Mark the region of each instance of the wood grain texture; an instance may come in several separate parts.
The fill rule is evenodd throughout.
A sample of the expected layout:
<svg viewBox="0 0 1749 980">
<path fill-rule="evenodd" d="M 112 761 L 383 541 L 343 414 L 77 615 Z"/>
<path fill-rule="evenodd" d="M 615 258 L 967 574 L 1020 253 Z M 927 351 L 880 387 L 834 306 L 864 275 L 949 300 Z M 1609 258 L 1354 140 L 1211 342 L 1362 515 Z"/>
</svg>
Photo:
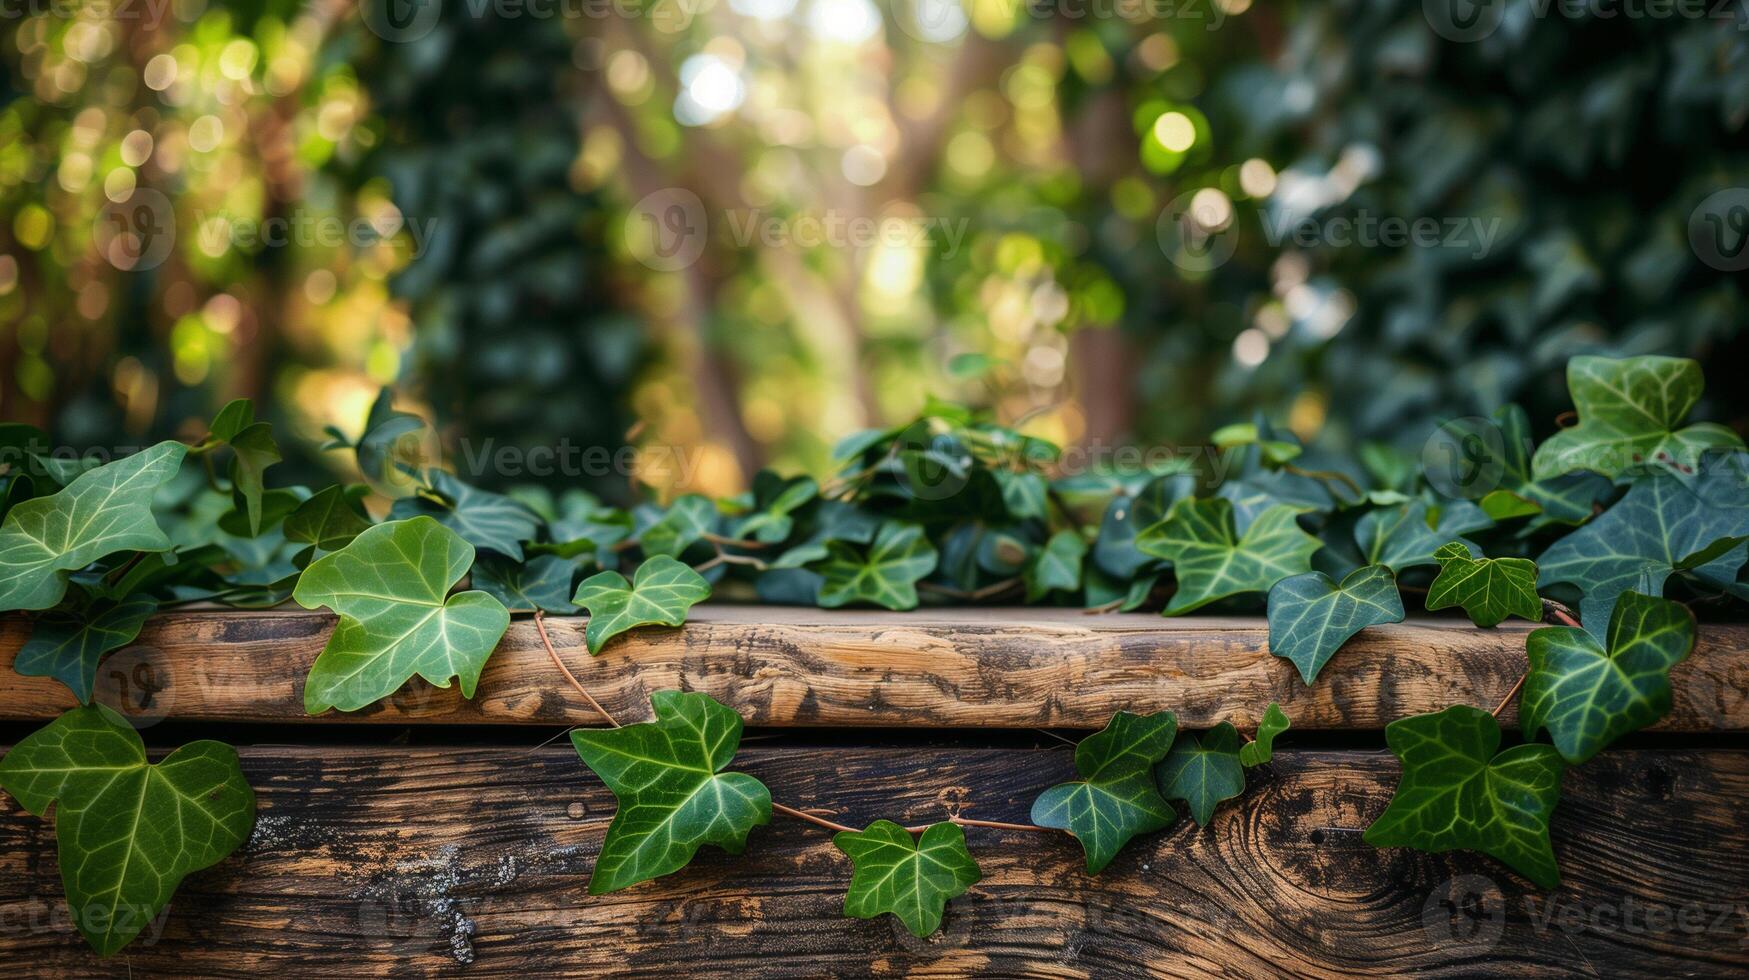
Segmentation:
<svg viewBox="0 0 1749 980">
<path fill-rule="evenodd" d="M 1373 850 L 1358 833 L 1387 803 L 1397 765 L 1386 753 L 1285 751 L 1206 829 L 1187 822 L 1136 842 L 1096 879 L 1085 875 L 1079 847 L 1066 837 L 970 829 L 984 879 L 949 905 L 942 933 L 917 941 L 890 917 L 864 921 L 839 916 L 849 866 L 821 831 L 788 819 L 757 829 L 741 858 L 706 847 L 690 869 L 613 895 L 588 897 L 585 885 L 614 800 L 568 749 L 254 748 L 243 750 L 245 770 L 260 796 L 260 824 L 238 855 L 185 881 L 161 927 L 111 961 L 97 961 L 54 913 L 62 900 L 50 826 L 7 802 L 0 805 L 0 970 L 9 976 L 408 976 L 529 977 L 561 974 L 663 976 L 984 975 L 1037 977 L 1435 975 L 1739 975 L 1749 951 L 1749 750 L 1618 750 L 1570 772 L 1554 827 L 1564 886 L 1545 895 L 1483 856 Z M 736 760 L 790 805 L 830 807 L 844 822 L 937 820 L 951 802 L 984 819 L 1023 819 L 1036 793 L 1072 774 L 1069 750 L 752 748 Z M 1453 882 L 1492 917 L 1457 919 L 1443 901 Z"/>
<path fill-rule="evenodd" d="M 894 614 L 769 607 L 706 606 L 682 629 L 636 629 L 593 660 L 583 647 L 583 619 L 548 619 L 548 631 L 568 665 L 595 697 L 623 721 L 647 717 L 650 692 L 673 688 L 702 691 L 735 708 L 750 724 L 769 726 L 1099 728 L 1115 710 L 1174 710 L 1185 727 L 1203 728 L 1225 719 L 1250 728 L 1270 701 L 1279 701 L 1299 729 L 1377 729 L 1400 717 L 1462 703 L 1495 706 L 1525 668 L 1523 623 L 1481 631 L 1462 620 L 1432 619 L 1367 629 L 1342 650 L 1311 689 L 1301 683 L 1291 663 L 1268 653 L 1267 626 L 1259 619 L 1200 617 L 1170 619 L 1148 614 L 1089 616 L 1074 610 L 976 608 Z M 416 679 L 393 696 L 363 711 L 310 718 L 302 711 L 304 678 L 327 638 L 333 618 L 303 611 L 183 612 L 154 618 L 133 646 L 112 656 L 99 673 L 99 699 L 139 719 L 409 723 L 597 723 L 600 717 L 563 681 L 527 618 L 514 622 L 483 673 L 474 701 Z M 1705 626 L 1695 654 L 1673 671 L 1675 702 L 1660 731 L 1749 731 L 1749 625 Z M 74 704 L 69 692 L 52 679 L 19 677 L 8 668 L 29 627 L 19 618 L 0 620 L 0 720 L 48 720 Z"/>
</svg>

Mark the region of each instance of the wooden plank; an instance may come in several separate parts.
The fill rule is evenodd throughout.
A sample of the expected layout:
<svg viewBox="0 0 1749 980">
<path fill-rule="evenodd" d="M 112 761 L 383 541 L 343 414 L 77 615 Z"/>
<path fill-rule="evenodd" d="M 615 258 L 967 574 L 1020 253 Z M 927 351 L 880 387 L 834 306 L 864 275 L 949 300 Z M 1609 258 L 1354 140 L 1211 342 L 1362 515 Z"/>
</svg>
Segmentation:
<svg viewBox="0 0 1749 980">
<path fill-rule="evenodd" d="M 596 698 L 623 721 L 647 717 L 649 692 L 671 688 L 703 691 L 734 707 L 751 724 L 767 726 L 1034 727 L 1098 728 L 1117 710 L 1174 710 L 1185 727 L 1200 728 L 1225 719 L 1249 727 L 1268 703 L 1278 700 L 1299 729 L 1377 729 L 1397 718 L 1463 703 L 1493 708 L 1523 671 L 1525 623 L 1481 631 L 1458 619 L 1429 619 L 1367 629 L 1339 654 L 1312 689 L 1303 685 L 1291 663 L 1268 654 L 1266 625 L 1259 619 L 1082 614 L 1074 609 L 930 609 L 907 614 L 707 605 L 681 630 L 637 630 L 593 660 L 583 648 L 582 619 L 549 620 L 548 630 L 567 663 Z M 144 724 L 165 717 L 189 720 L 303 722 L 302 681 L 331 630 L 332 617 L 301 611 L 181 612 L 154 618 L 133 647 L 113 655 L 101 673 L 102 699 Z M 487 667 L 472 703 L 417 679 L 391 698 L 358 713 L 327 713 L 321 722 L 595 724 L 599 716 L 566 684 L 544 651 L 531 620 L 515 621 Z M 1706 626 L 1696 652 L 1674 671 L 1675 706 L 1658 728 L 1685 732 L 1749 730 L 1749 625 Z M 0 720 L 44 720 L 74 704 L 68 691 L 51 679 L 19 677 L 8 668 L 28 629 L 22 620 L 0 620 Z"/>
<path fill-rule="evenodd" d="M 916 941 L 890 918 L 848 921 L 839 914 L 849 866 L 822 831 L 787 819 L 757 829 L 741 858 L 706 848 L 690 869 L 610 896 L 589 897 L 585 885 L 614 801 L 567 748 L 245 748 L 245 768 L 261 799 L 259 828 L 238 855 L 186 881 L 160 928 L 111 962 L 98 962 L 54 914 L 62 899 L 49 824 L 0 803 L 0 961 L 7 975 L 150 976 L 464 975 L 475 978 L 569 975 L 699 975 L 1300 976 L 1432 974 L 1739 975 L 1749 950 L 1749 750 L 1614 750 L 1569 773 L 1554 828 L 1565 884 L 1545 895 L 1483 856 L 1373 850 L 1359 832 L 1387 803 L 1397 766 L 1384 752 L 1287 751 L 1260 771 L 1242 804 L 1223 807 L 1208 829 L 1187 822 L 1136 843 L 1097 878 L 1086 876 L 1078 846 L 1066 838 L 972 828 L 969 839 L 984 879 L 949 907 L 941 934 Z M 830 807 L 844 822 L 937 820 L 953 802 L 986 819 L 1023 819 L 1035 794 L 1072 773 L 1067 749 L 750 748 L 736 762 L 790 805 Z M 1453 888 L 1492 917 L 1455 920 L 1444 904 Z"/>
</svg>

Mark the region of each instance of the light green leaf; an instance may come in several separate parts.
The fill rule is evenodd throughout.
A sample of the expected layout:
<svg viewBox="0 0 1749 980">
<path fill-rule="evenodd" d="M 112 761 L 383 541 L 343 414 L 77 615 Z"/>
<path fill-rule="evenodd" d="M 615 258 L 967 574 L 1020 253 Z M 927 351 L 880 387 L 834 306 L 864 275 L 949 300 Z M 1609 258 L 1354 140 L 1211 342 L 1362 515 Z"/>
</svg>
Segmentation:
<svg viewBox="0 0 1749 980">
<path fill-rule="evenodd" d="M 1236 532 L 1232 503 L 1224 498 L 1179 500 L 1164 524 L 1142 531 L 1136 542 L 1142 552 L 1172 561 L 1178 587 L 1165 611 L 1169 615 L 1185 613 L 1222 598 L 1252 592 L 1264 592 L 1287 576 L 1310 571 L 1309 557 L 1322 546 L 1318 540 L 1300 529 L 1296 522 L 1299 509 L 1286 505 L 1275 505 L 1258 514 L 1242 537 Z"/>
<path fill-rule="evenodd" d="M 305 500 L 285 518 L 282 531 L 288 540 L 311 544 L 319 551 L 338 551 L 372 525 L 362 508 L 362 498 L 368 494 L 368 487 L 358 484 L 349 486 L 336 485 L 325 488 Z"/>
<path fill-rule="evenodd" d="M 1003 501 L 1010 516 L 1016 520 L 1047 519 L 1049 486 L 1045 478 L 1039 473 L 1027 471 L 995 470 L 991 473 L 1000 488 Z"/>
<path fill-rule="evenodd" d="M 1571 764 L 1583 763 L 1620 737 L 1650 725 L 1669 712 L 1672 696 L 1668 670 L 1687 657 L 1695 644 L 1696 629 L 1693 614 L 1681 603 L 1628 592 L 1622 594 L 1613 609 L 1604 646 L 1582 628 L 1552 627 L 1533 631 L 1526 642 L 1530 667 L 1520 705 L 1521 725 L 1527 738 L 1546 729 L 1557 750 Z"/>
<path fill-rule="evenodd" d="M 92 701 L 97 668 L 104 655 L 133 642 L 147 618 L 159 607 L 157 600 L 149 598 L 131 598 L 116 602 L 100 600 L 80 610 L 46 614 L 34 623 L 29 640 L 20 648 L 14 660 L 13 669 L 21 675 L 53 677 L 68 687 L 83 705 Z"/>
<path fill-rule="evenodd" d="M 750 512 L 738 518 L 732 528 L 732 537 L 774 545 L 789 538 L 794 526 L 793 512 L 818 497 L 818 485 L 812 478 L 803 476 L 785 479 L 768 470 L 761 470 L 754 479 Z"/>
<path fill-rule="evenodd" d="M 1474 558 L 1469 546 L 1459 540 L 1441 547 L 1435 554 L 1441 569 L 1429 588 L 1425 606 L 1431 612 L 1460 605 L 1477 627 L 1494 627 L 1511 615 L 1539 622 L 1543 615 L 1542 601 L 1537 592 L 1537 565 L 1530 560 L 1519 558 Z"/>
<path fill-rule="evenodd" d="M 576 566 L 573 561 L 554 555 L 535 556 L 522 564 L 501 556 L 489 555 L 477 561 L 473 567 L 471 584 L 514 610 L 541 610 L 560 615 L 573 615 L 578 609 L 570 600 L 573 593 L 572 583 Z"/>
<path fill-rule="evenodd" d="M 1076 768 L 1082 780 L 1053 786 L 1036 799 L 1030 812 L 1033 824 L 1065 830 L 1077 837 L 1084 849 L 1089 874 L 1102 870 L 1133 836 L 1166 828 L 1176 820 L 1176 813 L 1157 790 L 1152 769 L 1170 750 L 1177 728 L 1172 712 L 1139 715 L 1118 711 L 1103 730 L 1083 740 L 1076 748 Z"/>
<path fill-rule="evenodd" d="M 498 600 L 479 590 L 446 596 L 473 564 L 475 550 L 461 536 L 427 516 L 379 524 L 358 535 L 349 545 L 310 564 L 299 577 L 292 597 L 307 609 L 327 606 L 341 617 L 305 684 L 305 709 L 313 715 L 331 708 L 355 711 L 391 694 L 416 674 L 437 687 L 448 688 L 451 678 L 459 678 L 462 696 L 471 698 L 484 665 L 508 626 L 509 613 Z"/>
<path fill-rule="evenodd" d="M 1646 356 L 1618 359 L 1593 356 L 1572 357 L 1567 366 L 1568 385 L 1580 422 L 1554 435 L 1537 449 L 1532 465 L 1538 479 L 1580 470 L 1589 470 L 1613 478 L 1652 467 L 1687 477 L 1695 473 L 1702 455 L 1709 450 L 1743 448 L 1743 441 L 1725 426 L 1707 423 L 1678 428 L 1703 391 L 1704 380 L 1699 363 L 1685 358 Z"/>
<path fill-rule="evenodd" d="M 535 538 L 540 523 L 538 517 L 524 505 L 509 497 L 475 488 L 442 471 L 433 470 L 426 474 L 431 486 L 446 502 L 439 503 L 422 496 L 409 497 L 396 501 L 390 512 L 391 519 L 401 520 L 419 516 L 429 517 L 457 533 L 473 547 L 495 552 L 519 561 L 523 558 L 522 542 Z"/>
<path fill-rule="evenodd" d="M 1290 720 L 1277 703 L 1272 702 L 1269 706 L 1260 722 L 1255 740 L 1244 744 L 1240 750 L 1240 760 L 1243 766 L 1249 768 L 1264 764 L 1273 758 L 1273 739 L 1290 727 Z"/>
<path fill-rule="evenodd" d="M 670 557 L 656 556 L 645 561 L 638 569 L 631 583 L 619 572 L 607 571 L 596 574 L 580 584 L 573 599 L 576 604 L 588 608 L 591 615 L 585 630 L 586 643 L 591 654 L 598 653 L 608 640 L 631 628 L 648 625 L 681 626 L 691 606 L 710 597 L 710 587 L 704 578 L 690 567 Z"/>
<path fill-rule="evenodd" d="M 1024 570 L 1027 602 L 1037 602 L 1054 590 L 1072 591 L 1081 588 L 1082 564 L 1088 549 L 1088 544 L 1078 531 L 1064 530 L 1054 534 L 1042 549 L 1035 554 Z"/>
<path fill-rule="evenodd" d="M 938 929 L 947 900 L 963 894 L 982 874 L 966 848 L 963 830 L 950 822 L 930 825 L 917 840 L 899 824 L 877 819 L 861 832 L 841 832 L 832 837 L 835 845 L 853 860 L 853 872 L 844 907 L 845 916 L 867 919 L 889 912 L 898 917 L 916 937 L 923 938 Z"/>
<path fill-rule="evenodd" d="M 661 690 L 651 697 L 656 721 L 617 728 L 572 730 L 571 737 L 580 758 L 613 791 L 619 806 L 610 824 L 589 883 L 589 894 L 603 894 L 676 871 L 687 865 L 702 844 L 712 844 L 736 855 L 743 850 L 749 830 L 771 820 L 771 797 L 766 787 L 748 774 L 721 771 L 730 764 L 738 748 L 744 724 L 735 712 L 703 694 Z"/>
<path fill-rule="evenodd" d="M 1688 568 L 1688 559 L 1710 548 L 1721 539 L 1749 534 L 1749 494 L 1744 491 L 1743 473 L 1749 466 L 1749 457 L 1738 453 L 1709 467 L 1689 484 L 1667 473 L 1637 481 L 1620 501 L 1594 520 L 1553 544 L 1538 558 L 1539 586 L 1570 582 L 1582 592 L 1581 619 L 1594 633 L 1606 625 L 1617 596 L 1630 588 L 1649 594 L 1661 594 L 1667 578 L 1679 568 L 1714 588 L 1728 588 L 1744 564 L 1749 545 L 1739 544 L 1706 563 Z"/>
<path fill-rule="evenodd" d="M 825 608 L 835 608 L 856 602 L 868 602 L 894 610 L 914 609 L 918 602 L 915 583 L 934 570 L 939 556 L 918 524 L 890 521 L 884 523 L 866 550 L 841 541 L 827 541 L 828 558 L 812 567 L 824 577 L 819 594 L 819 605 Z"/>
<path fill-rule="evenodd" d="M 12 508 L 0 529 L 0 611 L 47 609 L 59 603 L 66 592 L 68 574 L 83 568 L 104 557 L 122 551 L 160 552 L 171 549 L 171 543 L 155 522 L 150 507 L 157 488 L 174 477 L 187 451 L 180 442 L 163 442 L 146 450 L 84 472 L 58 493 L 21 502 Z"/>
<path fill-rule="evenodd" d="M 73 709 L 17 744 L 0 762 L 0 786 L 33 814 L 44 816 L 52 803 L 62 878 L 73 922 L 100 956 L 114 955 L 160 914 L 185 876 L 219 862 L 247 838 L 254 823 L 255 799 L 232 748 L 212 740 L 186 744 L 155 765 L 149 765 L 141 737 L 113 710 L 100 705 Z"/>
<path fill-rule="evenodd" d="M 1171 753 L 1155 769 L 1163 797 L 1184 800 L 1197 824 L 1207 826 L 1218 803 L 1242 795 L 1246 780 L 1240 757 L 1240 740 L 1237 730 L 1229 723 L 1223 722 L 1198 737 L 1186 736 L 1173 747 Z"/>
<path fill-rule="evenodd" d="M 1386 565 L 1367 565 L 1348 574 L 1340 585 L 1322 572 L 1309 572 L 1282 579 L 1270 589 L 1268 601 L 1269 643 L 1271 652 L 1296 664 L 1305 683 L 1311 685 L 1321 670 L 1345 642 L 1365 627 L 1402 621 L 1405 615 L 1394 576 Z"/>
<path fill-rule="evenodd" d="M 265 470 L 282 458 L 272 435 L 272 426 L 268 423 L 255 421 L 253 405 L 249 399 L 236 399 L 225 406 L 215 418 L 210 428 L 211 439 L 230 447 L 233 453 L 229 474 L 237 505 L 246 517 L 247 525 L 246 537 L 260 534 Z"/>
<path fill-rule="evenodd" d="M 1549 837 L 1549 821 L 1559 799 L 1563 763 L 1554 746 L 1525 743 L 1497 753 L 1501 735 L 1497 722 L 1485 711 L 1458 704 L 1439 712 L 1403 718 L 1386 727 L 1387 744 L 1403 765 L 1402 778 L 1388 807 L 1366 831 L 1363 839 L 1377 847 L 1406 846 L 1433 853 L 1459 849 L 1479 851 L 1498 859 L 1543 888 L 1557 887 L 1560 878 Z"/>
</svg>

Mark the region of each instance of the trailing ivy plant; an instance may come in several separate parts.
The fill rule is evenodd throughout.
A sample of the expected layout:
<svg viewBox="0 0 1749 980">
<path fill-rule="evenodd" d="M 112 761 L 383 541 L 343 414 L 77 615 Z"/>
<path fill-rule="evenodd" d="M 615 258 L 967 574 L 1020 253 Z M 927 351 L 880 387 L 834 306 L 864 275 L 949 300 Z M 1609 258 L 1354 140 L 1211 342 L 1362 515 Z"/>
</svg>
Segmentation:
<svg viewBox="0 0 1749 980">
<path fill-rule="evenodd" d="M 1311 465 L 1312 451 L 1260 418 L 1219 431 L 1220 456 L 1057 475 L 1057 448 L 956 406 L 932 405 L 923 419 L 846 439 L 830 480 L 759 473 L 748 493 L 718 502 L 693 494 L 619 510 L 580 490 L 492 492 L 396 453 L 422 423 L 379 398 L 359 437 L 332 441 L 376 488 L 404 488 L 406 497 L 384 504 L 362 485 L 274 487 L 266 476 L 279 451 L 247 402 L 228 405 L 194 443 L 167 442 L 101 465 L 13 454 L 0 476 L 0 611 L 29 615 L 33 631 L 13 661 L 17 672 L 60 680 L 80 704 L 0 759 L 0 786 L 34 814 L 53 814 L 73 918 L 99 953 L 113 953 L 164 907 L 180 877 L 222 859 L 248 835 L 254 804 L 234 752 L 214 742 L 193 743 L 153 765 L 122 717 L 92 701 L 101 658 L 132 641 L 153 611 L 188 603 L 326 608 L 339 619 L 304 683 L 309 713 L 362 711 L 418 676 L 471 697 L 512 616 L 530 616 L 557 664 L 543 617 L 588 611 L 587 652 L 610 653 L 629 631 L 678 627 L 707 598 L 908 610 L 924 604 L 1032 602 L 1160 612 L 1265 612 L 1271 650 L 1312 686 L 1359 632 L 1404 620 L 1406 596 L 1425 610 L 1461 610 L 1478 629 L 1517 619 L 1556 623 L 1527 632 L 1518 741 L 1504 746 L 1500 705 L 1460 705 L 1391 722 L 1384 737 L 1403 767 L 1400 785 L 1365 837 L 1379 847 L 1483 851 L 1543 888 L 1560 880 L 1549 837 L 1563 773 L 1670 711 L 1670 670 L 1694 648 L 1697 608 L 1749 599 L 1749 454 L 1732 431 L 1685 418 L 1700 393 L 1694 364 L 1666 358 L 1579 359 L 1569 371 L 1578 422 L 1537 448 L 1522 410 L 1447 424 L 1434 439 L 1467 454 L 1425 472 L 1385 453 Z M 939 927 L 946 904 L 978 882 L 977 832 L 1066 834 L 1081 845 L 1089 874 L 1108 873 L 1129 842 L 1189 819 L 1205 826 L 1238 797 L 1290 722 L 1279 706 L 1196 733 L 1180 732 L 1172 712 L 1119 713 L 1075 748 L 1074 777 L 1040 794 L 1026 824 L 981 820 L 957 811 L 911 826 L 875 815 L 856 827 L 828 817 L 831 801 L 778 801 L 756 775 L 733 769 L 743 723 L 733 708 L 700 693 L 658 691 L 649 722 L 574 732 L 577 754 L 619 799 L 588 888 L 601 894 L 681 871 L 706 844 L 734 853 L 756 845 L 774 814 L 828 829 L 847 860 L 847 916 L 894 915 L 920 937 Z M 6 445 L 48 444 L 10 426 Z"/>
</svg>

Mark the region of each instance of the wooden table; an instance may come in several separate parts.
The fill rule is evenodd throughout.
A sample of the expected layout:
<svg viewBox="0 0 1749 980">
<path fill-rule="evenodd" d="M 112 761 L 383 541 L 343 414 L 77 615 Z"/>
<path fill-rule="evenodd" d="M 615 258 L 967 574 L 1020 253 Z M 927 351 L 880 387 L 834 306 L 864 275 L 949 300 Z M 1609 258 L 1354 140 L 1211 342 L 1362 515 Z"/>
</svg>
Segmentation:
<svg viewBox="0 0 1749 980">
<path fill-rule="evenodd" d="M 953 804 L 984 820 L 1024 820 L 1037 793 L 1074 775 L 1067 737 L 1101 726 L 1114 710 L 1174 710 L 1187 730 L 1226 720 L 1249 729 L 1272 699 L 1295 721 L 1273 761 L 1204 829 L 1189 821 L 1131 844 L 1099 877 L 1089 877 L 1073 840 L 973 827 L 967 834 L 984 879 L 949 905 L 941 933 L 918 941 L 894 920 L 840 917 L 849 864 L 820 830 L 782 817 L 754 831 L 741 858 L 706 848 L 684 872 L 598 898 L 584 886 L 615 803 L 559 734 L 601 718 L 564 680 L 527 619 L 513 623 L 470 702 L 419 681 L 364 713 L 306 717 L 301 684 L 333 621 L 306 611 L 174 613 L 153 619 L 134 646 L 105 661 L 100 697 L 134 717 L 155 750 L 207 736 L 237 744 L 260 807 L 255 835 L 235 856 L 186 880 L 162 922 L 109 962 L 97 960 L 66 922 L 51 826 L 0 802 L 0 975 L 376 975 L 539 976 L 558 974 L 693 975 L 1309 976 L 1426 973 L 1742 975 L 1749 944 L 1749 626 L 1707 627 L 1693 656 L 1674 671 L 1675 708 L 1661 724 L 1568 773 L 1553 833 L 1565 884 L 1545 894 L 1482 855 L 1375 851 L 1360 835 L 1389 799 L 1399 769 L 1379 731 L 1389 720 L 1462 702 L 1492 708 L 1524 670 L 1523 626 L 1478 631 L 1460 620 L 1430 619 L 1366 630 L 1307 689 L 1289 663 L 1269 655 L 1261 620 L 1082 614 L 1074 610 L 962 609 L 903 614 L 705 606 L 684 629 L 637 631 L 594 660 L 582 649 L 582 620 L 548 619 L 552 639 L 575 676 L 622 722 L 647 718 L 649 692 L 675 687 L 706 692 L 739 711 L 750 725 L 735 767 L 762 779 L 782 803 L 829 810 L 843 823 L 935 821 Z M 12 742 L 74 703 L 60 684 L 10 672 L 23 624 L 0 622 L 0 740 Z"/>
</svg>

